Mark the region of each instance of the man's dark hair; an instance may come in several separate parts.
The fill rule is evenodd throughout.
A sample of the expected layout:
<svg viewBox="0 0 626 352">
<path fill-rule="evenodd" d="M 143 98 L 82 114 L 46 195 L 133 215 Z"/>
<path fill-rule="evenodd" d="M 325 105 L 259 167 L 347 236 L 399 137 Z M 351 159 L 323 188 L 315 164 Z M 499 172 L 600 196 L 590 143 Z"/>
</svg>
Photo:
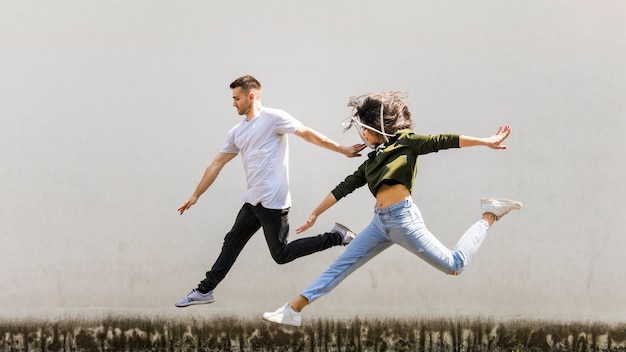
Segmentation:
<svg viewBox="0 0 626 352">
<path fill-rule="evenodd" d="M 257 79 L 250 75 L 246 75 L 240 77 L 236 79 L 230 84 L 230 88 L 233 89 L 239 87 L 244 91 L 250 91 L 251 89 L 255 89 L 259 90 L 261 89 L 261 85 L 259 81 Z"/>
<path fill-rule="evenodd" d="M 350 98 L 348 106 L 353 107 L 355 111 L 353 116 L 358 116 L 361 122 L 379 131 L 383 131 L 386 133 L 393 134 L 399 130 L 408 128 L 413 129 L 413 124 L 410 112 L 407 105 L 402 99 L 406 97 L 405 93 L 398 91 L 392 91 L 390 92 L 374 93 Z M 384 129 L 381 129 L 381 104 L 383 105 Z"/>
</svg>

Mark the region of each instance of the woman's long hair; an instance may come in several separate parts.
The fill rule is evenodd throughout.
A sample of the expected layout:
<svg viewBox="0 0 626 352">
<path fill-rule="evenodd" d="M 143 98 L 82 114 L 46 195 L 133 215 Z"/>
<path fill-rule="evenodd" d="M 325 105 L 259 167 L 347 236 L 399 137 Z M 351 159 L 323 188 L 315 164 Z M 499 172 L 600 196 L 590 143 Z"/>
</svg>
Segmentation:
<svg viewBox="0 0 626 352">
<path fill-rule="evenodd" d="M 407 105 L 402 98 L 406 98 L 406 93 L 399 91 L 392 91 L 388 92 L 381 92 L 358 96 L 351 97 L 347 106 L 355 108 L 353 116 L 358 117 L 361 122 L 379 131 L 389 134 L 395 134 L 396 131 L 407 128 L 412 129 L 413 125 L 410 112 Z M 384 126 L 381 126 L 381 103 L 383 108 L 382 110 Z"/>
</svg>

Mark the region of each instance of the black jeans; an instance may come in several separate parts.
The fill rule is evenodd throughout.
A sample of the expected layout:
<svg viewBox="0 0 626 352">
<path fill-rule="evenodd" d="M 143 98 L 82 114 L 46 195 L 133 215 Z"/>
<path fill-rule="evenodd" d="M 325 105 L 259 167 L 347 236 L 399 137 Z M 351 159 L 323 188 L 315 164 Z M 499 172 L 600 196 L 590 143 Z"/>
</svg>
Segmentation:
<svg viewBox="0 0 626 352">
<path fill-rule="evenodd" d="M 240 210 L 232 228 L 225 236 L 221 252 L 210 271 L 206 272 L 206 277 L 197 287 L 202 292 L 212 291 L 224 278 L 235 262 L 239 254 L 253 235 L 262 227 L 272 258 L 279 264 L 285 264 L 298 258 L 342 244 L 341 234 L 333 233 L 326 233 L 316 236 L 298 239 L 290 243 L 286 242 L 289 232 L 288 214 L 289 209 L 280 210 L 264 208 L 261 204 L 254 206 L 246 202 Z"/>
</svg>

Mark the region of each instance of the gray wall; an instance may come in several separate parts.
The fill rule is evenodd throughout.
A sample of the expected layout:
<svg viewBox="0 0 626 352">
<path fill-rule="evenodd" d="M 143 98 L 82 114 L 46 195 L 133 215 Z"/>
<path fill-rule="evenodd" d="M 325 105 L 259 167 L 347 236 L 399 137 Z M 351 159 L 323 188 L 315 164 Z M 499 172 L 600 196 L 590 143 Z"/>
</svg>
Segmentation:
<svg viewBox="0 0 626 352">
<path fill-rule="evenodd" d="M 222 1 L 0 1 L 0 316 L 44 316 L 120 312 L 147 312 L 160 315 L 257 314 L 274 309 L 298 293 L 343 251 L 339 247 L 281 266 L 273 263 L 261 235 L 254 237 L 225 281 L 217 288 L 215 305 L 178 310 L 172 304 L 195 286 L 218 255 L 223 236 L 233 223 L 245 184 L 239 157 L 232 161 L 195 207 L 181 217 L 175 210 L 190 194 L 230 128 L 240 120 L 231 104 L 229 84 L 238 75 L 253 73 L 264 85 L 264 105 L 283 109 L 344 145 L 360 141 L 353 130 L 343 135 L 341 123 L 351 112 L 346 106 L 349 96 L 382 90 L 406 90 L 418 133 L 452 132 L 487 137 L 503 123 L 514 127 L 505 152 L 480 149 L 446 151 L 422 158 L 414 195 L 430 229 L 449 247 L 480 214 L 479 197 L 498 196 L 523 200 L 525 208 L 495 224 L 471 267 L 460 277 L 445 276 L 400 248 L 391 247 L 306 311 L 311 318 L 358 314 L 495 317 L 502 318 L 623 320 L 626 315 L 624 254 L 625 176 L 626 5 L 620 1 Z M 315 205 L 363 160 L 345 158 L 291 136 L 292 228 L 301 225 Z M 346 198 L 321 217 L 308 236 L 328 230 L 336 220 L 360 230 L 370 221 L 373 199 L 365 188 Z"/>
</svg>

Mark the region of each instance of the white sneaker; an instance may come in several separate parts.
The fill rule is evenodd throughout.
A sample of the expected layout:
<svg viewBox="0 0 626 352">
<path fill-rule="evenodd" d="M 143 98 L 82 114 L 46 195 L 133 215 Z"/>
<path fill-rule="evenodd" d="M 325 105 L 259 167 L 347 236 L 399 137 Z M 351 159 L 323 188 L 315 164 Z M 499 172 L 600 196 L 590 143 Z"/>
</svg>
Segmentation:
<svg viewBox="0 0 626 352">
<path fill-rule="evenodd" d="M 301 313 L 294 311 L 287 302 L 284 305 L 274 312 L 267 312 L 263 314 L 263 319 L 272 322 L 280 324 L 294 326 L 298 327 L 301 326 Z"/>
<path fill-rule="evenodd" d="M 495 219 L 498 220 L 512 210 L 520 210 L 522 207 L 522 203 L 518 201 L 502 199 L 481 198 L 481 208 L 484 213 L 491 213 L 495 215 Z"/>
<path fill-rule="evenodd" d="M 213 291 L 203 294 L 195 289 L 193 289 L 190 293 L 175 303 L 175 307 L 186 307 L 191 305 L 204 304 L 212 303 L 215 301 L 213 295 Z"/>
<path fill-rule="evenodd" d="M 341 224 L 336 222 L 334 226 L 331 230 L 331 232 L 339 233 L 342 237 L 342 245 L 347 245 L 356 237 L 356 233 L 355 233 L 345 226 Z"/>
</svg>

